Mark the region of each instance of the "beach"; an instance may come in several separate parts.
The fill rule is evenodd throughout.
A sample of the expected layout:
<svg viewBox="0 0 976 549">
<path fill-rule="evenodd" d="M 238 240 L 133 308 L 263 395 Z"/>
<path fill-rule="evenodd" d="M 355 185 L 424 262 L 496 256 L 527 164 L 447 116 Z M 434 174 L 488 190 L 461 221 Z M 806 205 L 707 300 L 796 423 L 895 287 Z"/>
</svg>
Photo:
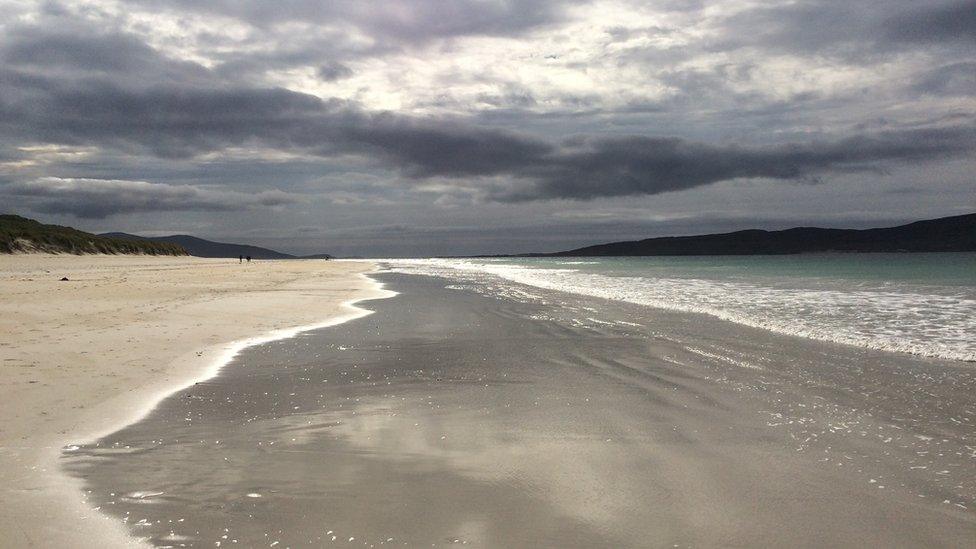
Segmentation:
<svg viewBox="0 0 976 549">
<path fill-rule="evenodd" d="M 337 262 L 307 261 L 239 262 L 183 258 L 8 256 L 3 264 L 2 338 L 2 547 L 309 547 L 450 546 L 487 547 L 965 547 L 976 537 L 975 371 L 971 363 L 788 334 L 694 311 L 648 306 L 631 294 L 628 300 L 603 298 L 598 288 L 642 287 L 638 279 L 593 274 L 649 272 L 645 263 L 623 267 L 565 262 L 473 267 L 470 262 L 416 261 Z M 833 301 L 864 300 L 870 282 L 835 277 Z M 971 283 L 952 274 L 943 286 L 924 286 L 937 297 L 970 291 Z M 655 272 L 656 279 L 677 297 L 685 281 Z M 727 286 L 694 278 L 694 292 L 725 291 Z M 921 290 L 908 276 L 894 304 Z M 753 277 L 778 292 L 783 280 Z"/>
<path fill-rule="evenodd" d="M 261 261 L 239 264 L 238 260 L 134 256 L 0 255 L 0 359 L 3 370 L 0 386 L 0 481 L 3 503 L 0 507 L 0 547 L 111 547 L 137 544 L 120 523 L 84 505 L 78 483 L 60 473 L 57 463 L 64 445 L 92 440 L 137 419 L 165 394 L 209 373 L 233 342 L 308 325 L 354 317 L 364 312 L 345 303 L 379 294 L 376 285 L 359 274 L 371 270 L 372 264 L 314 260 L 292 261 Z"/>
<path fill-rule="evenodd" d="M 976 549 L 976 59 L 976 0 L 802 1 L 437 0 L 353 1 L 0 0 L 0 549 L 444 548 L 552 549 Z"/>
<path fill-rule="evenodd" d="M 131 533 L 158 547 L 468 546 L 473 547 L 966 547 L 976 534 L 973 426 L 975 374 L 970 364 L 787 336 L 702 315 L 668 311 L 486 278 L 478 279 L 382 272 L 370 275 L 396 295 L 360 303 L 371 315 L 243 349 L 217 376 L 173 394 L 142 419 L 90 443 L 67 449 L 62 464 L 80 483 L 88 504 L 124 523 Z"/>
</svg>

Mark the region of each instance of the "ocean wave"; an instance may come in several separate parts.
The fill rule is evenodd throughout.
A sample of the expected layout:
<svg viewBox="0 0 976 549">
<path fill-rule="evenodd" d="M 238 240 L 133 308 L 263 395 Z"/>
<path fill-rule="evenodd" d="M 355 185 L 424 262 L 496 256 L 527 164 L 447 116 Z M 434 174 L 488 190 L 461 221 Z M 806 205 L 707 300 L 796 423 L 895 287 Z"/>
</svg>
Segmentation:
<svg viewBox="0 0 976 549">
<path fill-rule="evenodd" d="M 630 276 L 614 276 L 563 268 L 543 268 L 468 260 L 409 260 L 395 262 L 395 270 L 453 278 L 491 277 L 529 286 L 643 305 L 667 310 L 705 314 L 727 321 L 784 334 L 875 349 L 960 361 L 976 361 L 976 341 L 971 337 L 976 331 L 976 301 L 966 289 L 951 288 L 941 293 L 909 287 L 885 286 L 868 287 L 854 282 L 848 288 L 780 287 L 742 281 Z M 567 262 L 555 262 L 562 267 Z"/>
</svg>

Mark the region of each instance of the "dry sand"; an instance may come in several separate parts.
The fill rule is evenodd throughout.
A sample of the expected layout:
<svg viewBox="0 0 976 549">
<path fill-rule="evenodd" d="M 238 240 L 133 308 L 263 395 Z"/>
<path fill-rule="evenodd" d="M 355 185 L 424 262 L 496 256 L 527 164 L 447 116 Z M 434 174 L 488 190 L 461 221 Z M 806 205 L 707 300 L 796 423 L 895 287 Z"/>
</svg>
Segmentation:
<svg viewBox="0 0 976 549">
<path fill-rule="evenodd" d="M 83 505 L 77 482 L 59 473 L 56 461 L 63 446 L 110 432 L 145 412 L 158 398 L 206 372 L 232 342 L 277 330 L 313 324 L 362 311 L 343 303 L 376 295 L 378 287 L 360 274 L 374 268 L 370 263 L 326 261 L 259 261 L 241 265 L 235 260 L 217 259 L 102 256 L 0 255 L 0 456 L 0 547 L 101 547 L 134 545 L 120 524 Z"/>
</svg>

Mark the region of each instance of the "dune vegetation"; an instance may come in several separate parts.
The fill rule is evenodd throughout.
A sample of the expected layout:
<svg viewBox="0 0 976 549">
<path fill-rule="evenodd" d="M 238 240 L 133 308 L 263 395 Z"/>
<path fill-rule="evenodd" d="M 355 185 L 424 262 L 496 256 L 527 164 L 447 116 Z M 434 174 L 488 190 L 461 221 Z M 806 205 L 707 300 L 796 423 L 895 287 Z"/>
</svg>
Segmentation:
<svg viewBox="0 0 976 549">
<path fill-rule="evenodd" d="M 69 227 L 44 224 L 34 220 L 15 215 L 0 215 L 0 253 L 56 253 L 79 254 L 132 254 L 155 255 L 189 255 L 183 247 L 175 244 L 142 240 L 131 240 L 99 236 Z"/>
</svg>

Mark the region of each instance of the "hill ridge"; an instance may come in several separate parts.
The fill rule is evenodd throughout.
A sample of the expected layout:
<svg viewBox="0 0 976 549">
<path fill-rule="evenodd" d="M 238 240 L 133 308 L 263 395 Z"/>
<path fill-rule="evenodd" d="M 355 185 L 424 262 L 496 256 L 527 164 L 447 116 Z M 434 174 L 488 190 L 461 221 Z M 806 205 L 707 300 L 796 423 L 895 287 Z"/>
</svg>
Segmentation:
<svg viewBox="0 0 976 549">
<path fill-rule="evenodd" d="M 733 232 L 686 236 L 670 236 L 600 244 L 552 253 L 527 254 L 534 257 L 561 256 L 642 256 L 667 255 L 777 255 L 832 252 L 862 253 L 879 252 L 963 252 L 976 251 L 976 213 L 917 221 L 898 226 L 867 229 L 842 229 L 811 227 L 795 227 L 781 230 L 747 229 Z"/>
<path fill-rule="evenodd" d="M 97 235 L 69 227 L 42 223 L 35 220 L 12 214 L 0 215 L 0 253 L 65 253 L 77 255 L 86 254 L 132 254 L 155 255 L 188 255 L 187 250 L 176 244 L 162 242 L 138 241 Z"/>
<path fill-rule="evenodd" d="M 115 238 L 135 240 L 174 243 L 186 249 L 191 255 L 199 257 L 224 258 L 236 258 L 240 256 L 250 256 L 254 259 L 293 259 L 297 256 L 262 247 L 244 244 L 230 243 L 213 241 L 190 235 L 179 234 L 155 237 L 146 237 L 119 232 L 101 234 Z"/>
</svg>

